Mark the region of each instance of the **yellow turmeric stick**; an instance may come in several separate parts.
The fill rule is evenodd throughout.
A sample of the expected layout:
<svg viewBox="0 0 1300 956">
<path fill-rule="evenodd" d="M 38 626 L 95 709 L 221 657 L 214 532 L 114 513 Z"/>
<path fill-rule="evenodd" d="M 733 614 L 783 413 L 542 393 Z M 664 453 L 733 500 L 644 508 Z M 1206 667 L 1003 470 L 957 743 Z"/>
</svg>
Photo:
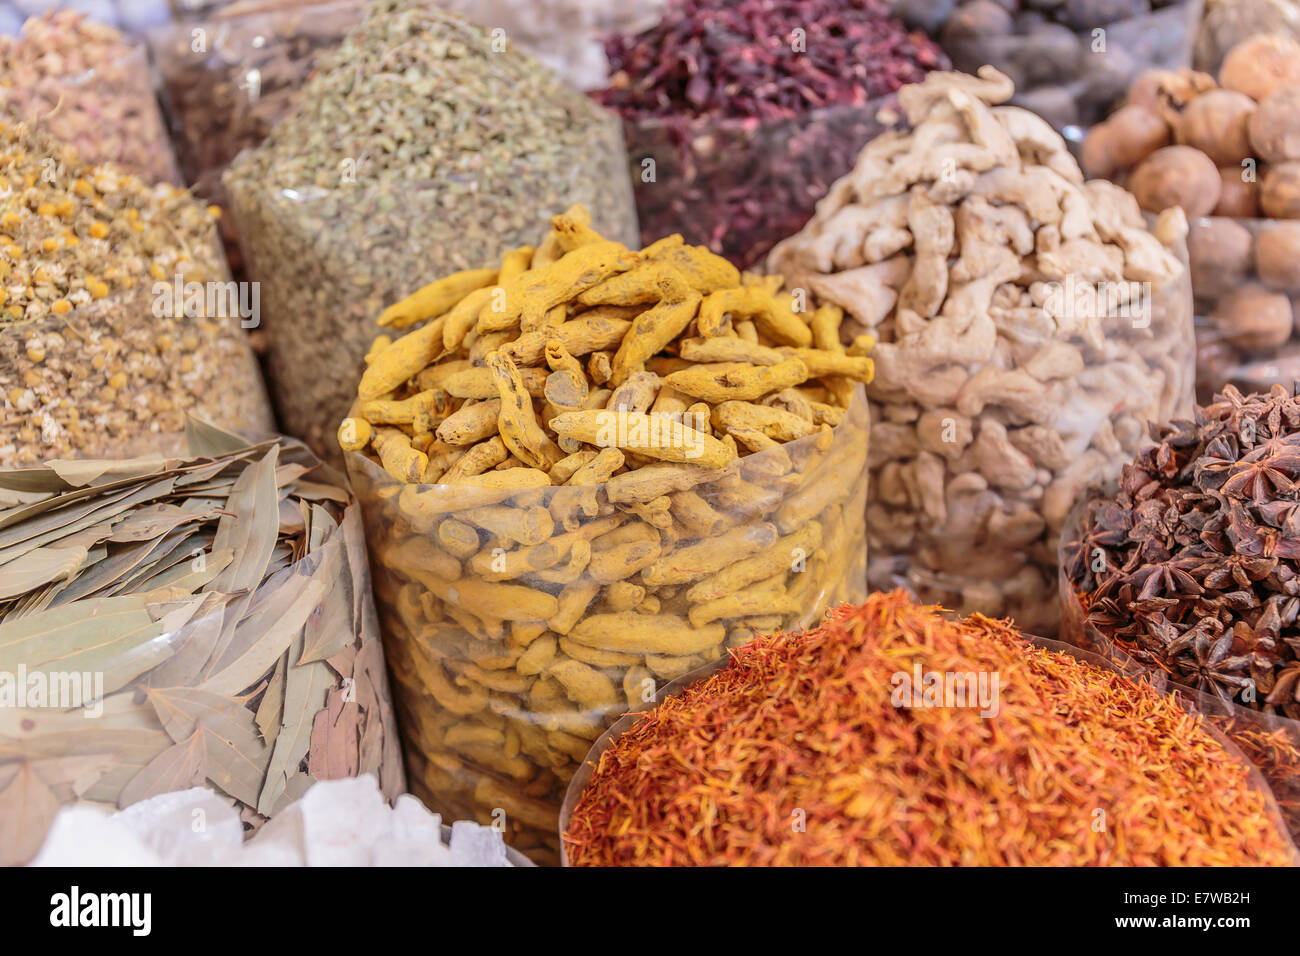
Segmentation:
<svg viewBox="0 0 1300 956">
<path fill-rule="evenodd" d="M 448 469 L 441 477 L 441 484 L 456 484 L 472 476 L 481 474 L 497 466 L 506 460 L 508 453 L 503 441 L 495 433 L 494 422 L 493 437 L 475 444 Z"/>
<path fill-rule="evenodd" d="M 497 282 L 498 269 L 481 269 L 463 270 L 432 282 L 384 310 L 376 321 L 382 327 L 401 329 L 422 321 L 440 316 L 470 293 Z"/>
<path fill-rule="evenodd" d="M 500 413 L 501 403 L 499 399 L 493 398 L 464 405 L 459 409 L 446 417 L 437 427 L 437 435 L 439 439 L 453 445 L 468 445 L 482 441 L 497 434 L 497 423 Z"/>
<path fill-rule="evenodd" d="M 471 367 L 455 373 L 444 380 L 443 387 L 449 395 L 459 398 L 470 399 L 491 399 L 500 397 L 493 370 L 489 367 Z M 543 398 L 547 372 L 539 368 L 521 368 L 516 366 L 523 390 L 532 397 Z M 508 360 L 509 353 L 503 353 L 499 350 L 493 355 L 497 358 Z"/>
<path fill-rule="evenodd" d="M 373 434 L 371 423 L 362 417 L 350 417 L 344 419 L 338 431 L 338 438 L 340 446 L 344 451 L 358 451 L 365 448 L 370 442 Z"/>
<path fill-rule="evenodd" d="M 710 624 L 694 629 L 686 619 L 673 615 L 648 615 L 632 611 L 589 615 L 570 629 L 567 635 L 571 641 L 589 646 L 614 651 L 652 653 L 682 656 L 707 651 L 723 642 L 726 630 L 719 624 Z"/>
<path fill-rule="evenodd" d="M 655 279 L 659 300 L 657 304 L 636 317 L 618 349 L 611 364 L 612 371 L 610 383 L 615 386 L 620 385 L 632 373 L 643 369 L 646 362 L 682 333 L 700 308 L 701 296 L 690 287 L 674 268 L 661 266 Z"/>
<path fill-rule="evenodd" d="M 561 245 L 559 232 L 552 226 L 534 254 L 531 265 L 533 269 L 539 269 L 551 264 L 560 258 L 566 251 Z M 568 208 L 563 215 L 584 226 L 590 226 L 591 220 L 589 212 L 583 204 L 575 203 Z"/>
<path fill-rule="evenodd" d="M 605 241 L 603 236 L 591 228 L 589 217 L 585 218 L 581 216 L 566 213 L 551 217 L 551 228 L 555 232 L 560 249 L 565 253 L 571 252 L 579 247 Z"/>
<path fill-rule="evenodd" d="M 664 461 L 693 464 L 712 469 L 719 469 L 735 458 L 735 452 L 706 432 L 697 430 L 672 419 L 643 413 L 602 409 L 562 413 L 551 420 L 550 426 L 558 435 L 575 438 L 581 442 L 603 448 L 613 448 Z"/>
<path fill-rule="evenodd" d="M 459 348 L 466 336 L 476 323 L 480 311 L 488 302 L 493 293 L 493 287 L 490 286 L 472 291 L 458 302 L 445 314 L 442 332 L 443 344 L 445 352 L 451 352 Z"/>
<path fill-rule="evenodd" d="M 569 320 L 556 328 L 547 328 L 521 334 L 518 338 L 500 349 L 503 354 L 507 355 L 520 367 L 533 366 L 544 360 L 546 343 L 557 339 L 568 353 L 576 357 L 616 347 L 631 327 L 631 322 L 625 317 L 629 310 L 618 308 L 602 308 L 592 310 Z"/>
<path fill-rule="evenodd" d="M 603 241 L 580 247 L 541 269 L 533 269 L 515 278 L 500 288 L 501 296 L 493 296 L 480 312 L 477 326 L 480 332 L 492 332 L 515 328 L 526 313 L 538 316 L 577 297 L 582 292 L 611 275 L 632 268 L 639 260 L 639 256 L 617 242 Z"/>
<path fill-rule="evenodd" d="M 411 447 L 409 438 L 397 428 L 382 427 L 375 430 L 372 444 L 376 451 L 385 470 L 393 477 L 408 483 L 419 482 L 428 463 L 427 456 Z"/>
<path fill-rule="evenodd" d="M 840 341 L 840 328 L 843 317 L 843 309 L 834 303 L 826 303 L 821 305 L 814 311 L 810 321 L 810 328 L 813 337 L 812 348 L 830 352 L 843 352 L 844 348 Z"/>
<path fill-rule="evenodd" d="M 781 348 L 782 355 L 799 359 L 808 369 L 809 377 L 818 378 L 825 376 L 839 376 L 868 384 L 874 379 L 874 364 L 872 358 L 813 349 L 793 348 Z"/>
<path fill-rule="evenodd" d="M 393 390 L 417 374 L 436 359 L 441 349 L 443 320 L 439 318 L 401 337 L 377 354 L 364 371 L 358 389 L 358 397 L 364 401 L 378 398 Z"/>
<path fill-rule="evenodd" d="M 507 448 L 526 465 L 547 471 L 565 455 L 537 422 L 532 403 L 519 370 L 510 359 L 499 354 L 490 355 L 488 362 L 502 403 L 497 425 L 499 433 Z"/>
<path fill-rule="evenodd" d="M 718 404 L 727 400 L 751 401 L 806 381 L 809 376 L 808 367 L 798 358 L 791 358 L 773 366 L 756 366 L 740 363 L 723 363 L 693 366 L 669 374 L 665 379 L 665 384 L 685 394 L 711 404 Z"/>
<path fill-rule="evenodd" d="M 756 365 L 777 365 L 786 357 L 776 349 L 760 345 L 735 335 L 721 335 L 716 337 L 684 339 L 680 344 L 679 351 L 680 357 L 694 363 L 708 363 L 739 362 Z"/>
<path fill-rule="evenodd" d="M 372 424 L 411 424 L 422 414 L 430 413 L 440 401 L 445 401 L 446 393 L 439 390 L 430 389 L 403 400 L 371 400 L 362 403 L 360 411 L 362 416 Z"/>
</svg>

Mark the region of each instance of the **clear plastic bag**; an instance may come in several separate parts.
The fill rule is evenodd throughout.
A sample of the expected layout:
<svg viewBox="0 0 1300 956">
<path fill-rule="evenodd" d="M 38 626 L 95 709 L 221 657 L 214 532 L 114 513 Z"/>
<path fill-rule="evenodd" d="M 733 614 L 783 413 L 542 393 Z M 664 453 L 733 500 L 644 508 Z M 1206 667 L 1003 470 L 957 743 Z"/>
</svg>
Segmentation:
<svg viewBox="0 0 1300 956">
<path fill-rule="evenodd" d="M 221 528 L 187 537 L 182 529 L 158 538 L 161 557 L 146 581 L 131 580 L 129 559 L 140 560 L 124 527 L 89 574 L 101 588 L 110 572 L 126 583 L 111 597 L 88 596 L 91 580 L 76 579 L 71 592 L 41 587 L 29 593 L 0 626 L 0 693 L 9 695 L 0 710 L 0 809 L 19 822 L 20 844 L 1 847 L 6 863 L 21 862 L 23 845 L 34 851 L 59 805 L 80 800 L 124 806 L 157 794 L 205 783 L 234 801 L 246 825 L 256 826 L 302 793 L 313 780 L 376 773 L 389 800 L 404 790 L 403 771 L 371 589 L 360 510 L 336 472 L 323 468 L 300 444 L 281 441 L 277 457 L 271 441 L 249 450 L 235 437 L 198 426 L 205 459 L 241 453 L 250 462 L 224 500 L 234 517 L 226 539 L 259 554 L 269 528 L 305 521 L 302 553 L 266 547 L 265 576 L 227 586 L 233 550 L 220 544 Z M 218 469 L 201 461 L 152 458 L 0 472 L 0 494 L 7 528 L 22 519 L 34 493 L 51 492 L 82 500 L 91 486 L 183 468 L 191 469 L 167 488 L 146 487 L 153 500 L 193 502 L 201 514 L 205 483 L 218 476 Z M 307 514 L 276 512 L 276 502 L 307 471 L 312 480 L 291 490 L 296 499 L 341 504 L 341 522 L 313 502 Z M 128 523 L 139 532 L 144 515 L 137 512 Z M 259 510 L 258 502 L 269 496 L 271 511 Z"/>
<path fill-rule="evenodd" d="M 1300 781 L 1276 781 L 1269 779 L 1251 752 L 1260 748 L 1248 731 L 1233 733 L 1231 724 L 1220 719 L 1211 702 L 1199 700 L 1206 695 L 1190 695 L 1179 689 L 1174 691 L 1182 705 L 1193 713 L 1205 713 L 1210 725 L 1206 729 L 1229 753 L 1253 764 L 1251 779 L 1255 788 L 1266 795 L 1267 811 L 1279 829 L 1290 833 L 1293 845 L 1300 837 L 1296 827 L 1300 819 Z M 568 866 L 567 846 L 563 839 L 573 812 L 605 750 L 642 718 L 643 713 L 629 713 L 610 726 L 593 744 L 586 758 L 573 776 L 565 793 L 559 819 L 562 865 Z M 1098 653 L 1081 646 L 1025 635 L 1034 646 L 1053 652 L 1063 652 L 1098 667 L 1116 671 L 1135 680 L 1151 677 L 1144 669 L 1130 660 Z M 661 687 L 646 705 L 646 711 L 728 665 L 728 659 L 724 658 L 703 665 Z M 1167 689 L 1157 677 L 1152 683 L 1160 692 Z M 1300 865 L 1300 847 L 1295 847 L 1295 860 Z"/>
<path fill-rule="evenodd" d="M 1159 688 L 1175 693 L 1190 711 L 1200 714 L 1253 764 L 1271 790 L 1292 840 L 1300 843 L 1300 721 L 1227 703 L 1215 695 L 1172 681 L 1167 671 L 1137 661 L 1118 644 L 1105 636 L 1088 619 L 1088 613 L 1081 597 L 1062 567 L 1058 577 L 1061 617 L 1060 640 L 1081 652 L 1101 658 L 1130 676 L 1144 676 Z M 1062 554 L 1070 543 L 1078 541 L 1083 508 L 1082 503 L 1072 511 L 1062 535 Z"/>
<path fill-rule="evenodd" d="M 1067 148 L 1042 119 L 1014 106 L 997 106 L 1014 92 L 1006 78 L 988 69 L 982 77 L 936 72 L 900 93 L 912 128 L 881 137 L 865 147 L 852 172 L 834 184 L 805 229 L 776 246 L 767 265 L 793 286 L 846 309 L 842 335 L 873 335 L 876 377 L 867 388 L 873 425 L 867 522 L 872 590 L 905 587 L 926 603 L 1013 620 L 1029 633 L 1052 636 L 1057 627 L 1056 572 L 1058 534 L 1077 496 L 1091 482 L 1115 475 L 1146 438 L 1148 423 L 1191 411 L 1194 386 L 1194 341 L 1182 213 L 1172 209 L 1149 230 L 1133 197 L 1107 181 L 1085 182 Z M 1017 162 L 967 169 L 964 157 L 984 150 L 985 134 L 998 127 Z M 967 116 L 951 110 L 948 97 L 967 106 Z"/>
<path fill-rule="evenodd" d="M 1197 317 L 1196 332 L 1198 352 L 1197 389 L 1200 400 L 1205 403 L 1226 384 L 1233 384 L 1245 393 L 1266 391 L 1274 382 L 1288 385 L 1300 379 L 1300 237 L 1300 220 L 1241 219 L 1213 217 L 1191 220 L 1188 243 L 1191 256 L 1191 277 Z"/>
<path fill-rule="evenodd" d="M 120 59 L 98 64 L 92 69 L 75 75 L 30 77 L 12 74 L 0 82 L 0 106 L 17 118 L 40 127 L 57 140 L 74 148 L 80 161 L 87 164 L 115 163 L 149 183 L 180 181 L 167 130 L 153 90 L 147 49 L 143 46 L 131 46 Z"/>
<path fill-rule="evenodd" d="M 887 110 L 893 98 L 887 97 L 862 106 L 835 106 L 780 120 L 675 117 L 624 121 L 624 130 L 643 246 L 665 235 L 680 232 L 687 243 L 703 245 L 745 269 L 759 263 L 779 240 L 801 228 L 812 215 L 816 201 L 836 179 L 848 172 L 862 147 L 889 127 L 898 118 Z"/>
<path fill-rule="evenodd" d="M 1114 477 L 1147 440 L 1147 424 L 1189 414 L 1193 400 L 1194 354 L 1189 285 L 1185 275 L 1150 294 L 1142 318 L 1113 315 L 1105 320 L 1101 349 L 1061 338 L 1060 345 L 1081 351 L 1082 367 L 1067 377 L 1047 381 L 1029 405 L 1003 404 L 996 398 L 1000 377 L 1009 386 L 1028 377 L 1022 366 L 1002 370 L 993 365 L 950 366 L 965 384 L 979 376 L 995 398 L 975 416 L 962 414 L 963 398 L 954 403 L 929 401 L 934 382 L 917 381 L 906 391 L 869 385 L 875 430 L 872 452 L 872 493 L 867 522 L 871 551 L 870 577 L 873 591 L 903 585 L 921 600 L 962 611 L 1012 617 L 1021 628 L 1034 634 L 1056 635 L 1058 610 L 1055 589 L 1059 537 L 1070 509 L 1087 486 Z M 876 366 L 885 374 L 888 366 L 883 357 Z"/>
<path fill-rule="evenodd" d="M 364 3 L 352 1 L 282 4 L 241 13 L 245 5 L 236 4 L 216 12 L 212 19 L 178 25 L 153 34 L 151 44 L 177 140 L 178 156 L 185 179 L 207 198 L 226 205 L 219 175 L 241 150 L 261 144 L 270 130 L 294 109 L 299 92 L 321 56 L 333 49 L 361 18 Z"/>
<path fill-rule="evenodd" d="M 943 47 L 956 69 L 972 73 L 989 63 L 1013 78 L 1019 93 L 1013 102 L 1039 113 L 1060 131 L 1068 126 L 1087 127 L 1105 118 L 1139 73 L 1150 68 L 1173 69 L 1190 66 L 1202 8 L 1201 0 L 1179 0 L 1140 16 L 1116 21 L 1091 30 L 1072 31 L 1061 23 L 1019 28 L 1012 34 L 984 31 L 973 37 L 943 38 Z"/>
<path fill-rule="evenodd" d="M 542 863 L 559 862 L 556 822 L 564 789 L 594 740 L 612 720 L 652 699 L 656 687 L 750 639 L 754 631 L 791 630 L 815 624 L 828 606 L 864 599 L 867 407 L 859 387 L 847 415 L 825 443 L 814 435 L 739 459 L 722 477 L 687 487 L 664 487 L 653 468 L 635 469 L 602 485 L 549 487 L 518 491 L 401 484 L 358 453 L 348 455 L 349 474 L 365 510 L 374 578 L 413 791 L 437 812 L 486 822 L 504 820 L 507 842 Z"/>
</svg>

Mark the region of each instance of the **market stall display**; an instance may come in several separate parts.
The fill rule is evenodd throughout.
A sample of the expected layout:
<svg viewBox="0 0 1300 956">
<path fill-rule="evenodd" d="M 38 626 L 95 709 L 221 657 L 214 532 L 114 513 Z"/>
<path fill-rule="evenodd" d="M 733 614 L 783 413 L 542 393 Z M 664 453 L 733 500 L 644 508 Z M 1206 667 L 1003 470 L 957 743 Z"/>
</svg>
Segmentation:
<svg viewBox="0 0 1300 956">
<path fill-rule="evenodd" d="M 305 86 L 301 106 L 256 149 L 242 153 L 225 174 L 251 279 L 260 282 L 268 338 L 271 387 L 283 426 L 323 456 L 339 457 L 333 434 L 348 409 L 376 313 L 415 290 L 419 276 L 491 266 L 504 251 L 526 243 L 549 218 L 574 202 L 586 203 L 599 229 L 630 242 L 637 230 L 616 120 L 523 53 L 497 50 L 489 33 L 417 0 L 374 0 L 359 23 Z"/>
<path fill-rule="evenodd" d="M 1084 660 L 983 616 L 954 620 L 939 608 L 918 606 L 896 591 L 872 596 L 861 607 L 840 607 L 819 627 L 805 633 L 762 636 L 732 652 L 729 663 L 673 687 L 648 714 L 628 716 L 598 743 L 565 800 L 565 858 L 570 865 L 1292 865 L 1298 858 L 1267 788 L 1238 751 L 1174 700 L 1092 658 Z"/>
<path fill-rule="evenodd" d="M 747 0 L 737 3 L 714 0 L 672 0 L 659 24 L 637 35 L 613 35 L 605 42 L 612 74 L 610 87 L 594 95 L 623 118 L 643 243 L 676 231 L 745 267 L 756 265 L 775 243 L 807 222 L 816 200 L 836 178 L 848 171 L 857 152 L 890 123 L 876 115 L 898 88 L 947 63 L 938 48 L 919 34 L 910 34 L 888 13 L 886 0 Z"/>
<path fill-rule="evenodd" d="M 20 123 L 0 126 L 0 179 L 5 197 L 0 205 L 0 276 L 0 467 L 31 464 L 55 458 L 179 454 L 185 447 L 185 417 L 189 412 L 255 437 L 268 433 L 274 424 L 244 327 L 257 318 L 252 299 L 229 286 L 209 211 L 167 183 L 151 186 L 112 167 L 82 165 L 70 151 Z"/>
<path fill-rule="evenodd" d="M 56 140 L 75 149 L 80 160 L 89 164 L 115 163 L 150 183 L 179 181 L 167 131 L 153 91 L 145 47 L 131 44 L 116 28 L 90 20 L 74 10 L 53 9 L 44 15 L 26 20 L 19 36 L 0 36 L 0 113 L 37 125 Z"/>
<path fill-rule="evenodd" d="M 558 860 L 555 824 L 564 787 L 592 741 L 612 719 L 652 698 L 654 689 L 763 629 L 811 624 L 828 606 L 864 595 L 867 420 L 860 384 L 872 376 L 869 339 L 841 347 L 838 308 L 827 305 L 801 314 L 779 279 L 742 275 L 725 260 L 674 235 L 636 253 L 593 232 L 580 208 L 557 217 L 542 243 L 506 253 L 500 268 L 443 277 L 382 313 L 380 324 L 395 329 L 426 323 L 394 340 L 382 336 L 371 352 L 353 413 L 338 431 L 365 512 L 378 599 L 395 680 L 413 790 L 437 810 L 490 822 L 502 810 L 508 842 L 540 862 Z"/>
<path fill-rule="evenodd" d="M 376 772 L 389 800 L 404 790 L 402 765 L 368 575 L 360 510 L 338 474 L 320 464 L 300 443 L 279 438 L 248 446 L 237 436 L 191 421 L 191 457 L 53 461 L 41 467 L 0 470 L 0 814 L 0 863 L 22 862 L 34 854 L 60 805 L 81 800 L 126 807 L 149 797 L 206 783 L 235 804 L 240 820 L 254 828 L 302 794 L 313 781 Z"/>
<path fill-rule="evenodd" d="M 1300 300 L 1300 275 L 1294 263 L 1300 233 L 1300 145 L 1300 40 L 1261 33 L 1239 42 L 1224 59 L 1217 77 L 1191 71 L 1147 71 L 1133 84 L 1125 106 L 1089 132 L 1081 155 L 1089 175 L 1106 176 L 1128 187 L 1151 214 L 1177 204 L 1191 218 L 1188 246 L 1197 320 L 1199 396 L 1205 401 L 1227 381 L 1251 391 L 1300 376 L 1300 338 L 1296 334 L 1293 301 Z"/>
<path fill-rule="evenodd" d="M 972 73 L 987 64 L 1010 76 L 1019 93 L 1013 103 L 1038 113 L 1059 129 L 1086 127 L 1104 118 L 1140 71 L 1149 68 L 1175 69 L 1189 66 L 1202 12 L 1202 0 L 957 0 L 894 0 L 893 9 L 911 26 L 924 29 L 937 38 L 956 69 Z"/>
<path fill-rule="evenodd" d="M 1010 616 L 1032 634 L 1056 632 L 1057 539 L 1070 509 L 1088 483 L 1114 476 L 1145 439 L 1147 424 L 1190 410 L 1193 386 L 1191 311 L 1186 267 L 1180 257 L 1186 225 L 1180 210 L 1170 210 L 1149 232 L 1133 197 L 1109 182 L 1085 181 L 1062 139 L 1039 116 L 1004 104 L 1014 92 L 1006 76 L 985 67 L 979 77 L 939 72 L 899 93 L 913 130 L 883 136 L 864 149 L 853 172 L 835 184 L 806 228 L 776 247 L 768 264 L 791 284 L 845 309 L 847 330 L 876 335 L 877 378 L 868 386 L 873 421 L 867 518 L 873 588 L 905 585 L 922 597 L 956 609 Z"/>
</svg>

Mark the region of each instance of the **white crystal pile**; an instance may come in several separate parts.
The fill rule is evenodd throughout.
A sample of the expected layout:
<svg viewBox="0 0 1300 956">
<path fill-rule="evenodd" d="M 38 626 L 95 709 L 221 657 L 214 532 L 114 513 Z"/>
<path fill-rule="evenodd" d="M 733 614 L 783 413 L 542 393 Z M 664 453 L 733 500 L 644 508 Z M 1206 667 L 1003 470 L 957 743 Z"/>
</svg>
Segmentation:
<svg viewBox="0 0 1300 956">
<path fill-rule="evenodd" d="M 467 820 L 452 823 L 449 845 L 442 841 L 441 819 L 411 795 L 401 795 L 390 809 L 371 774 L 356 778 L 316 782 L 304 795 L 265 824 L 246 842 L 237 810 L 211 790 L 201 787 L 157 796 L 112 813 L 93 805 L 72 805 L 60 809 L 33 866 L 405 866 L 463 867 L 510 866 L 500 832 Z"/>
</svg>

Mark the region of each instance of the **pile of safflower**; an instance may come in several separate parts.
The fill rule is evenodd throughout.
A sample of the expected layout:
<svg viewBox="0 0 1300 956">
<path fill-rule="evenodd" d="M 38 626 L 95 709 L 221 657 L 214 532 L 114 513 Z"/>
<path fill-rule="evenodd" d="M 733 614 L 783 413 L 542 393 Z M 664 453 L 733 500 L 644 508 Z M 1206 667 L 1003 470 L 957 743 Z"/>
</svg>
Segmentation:
<svg viewBox="0 0 1300 956">
<path fill-rule="evenodd" d="M 1275 806 L 1240 757 L 1227 750 L 1173 699 L 1110 670 L 1037 647 L 1008 624 L 977 615 L 954 621 L 897 593 L 873 595 L 862 607 L 839 607 L 822 627 L 805 633 L 762 637 L 734 651 L 729 665 L 665 701 L 606 748 L 570 816 L 565 835 L 568 861 L 579 865 L 1287 865 L 1295 850 L 1280 828 Z M 957 674 L 972 693 L 963 707 L 941 693 Z M 913 696 L 907 682 L 923 677 Z"/>
</svg>

